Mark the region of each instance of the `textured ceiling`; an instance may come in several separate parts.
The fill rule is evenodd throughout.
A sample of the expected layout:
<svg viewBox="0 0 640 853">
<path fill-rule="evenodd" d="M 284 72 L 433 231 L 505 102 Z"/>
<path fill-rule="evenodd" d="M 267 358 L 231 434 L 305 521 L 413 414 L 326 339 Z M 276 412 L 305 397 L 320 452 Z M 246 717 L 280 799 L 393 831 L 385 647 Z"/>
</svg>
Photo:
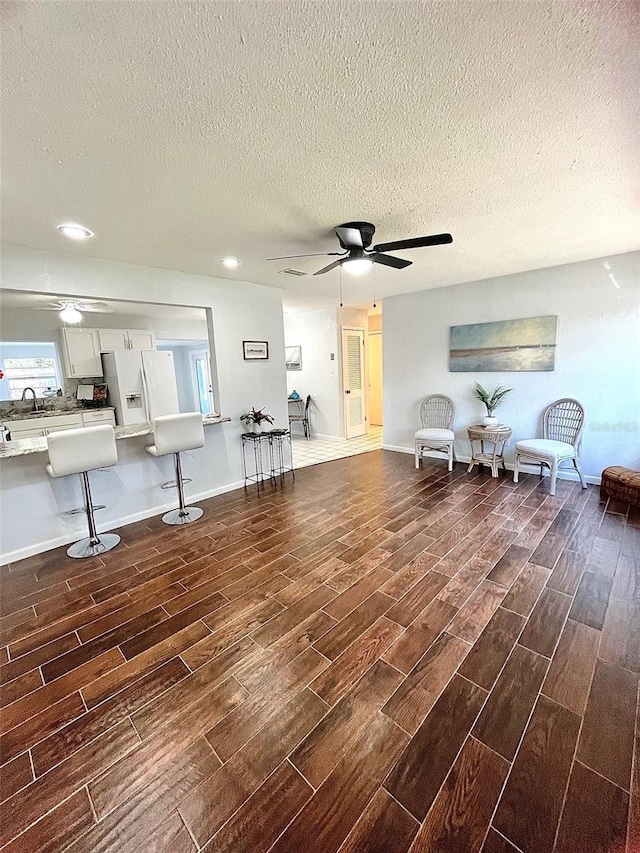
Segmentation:
<svg viewBox="0 0 640 853">
<path fill-rule="evenodd" d="M 300 0 L 296 2 L 92 2 L 7 2 L 3 2 L 3 239 L 7 242 L 126 262 L 248 280 L 285 288 L 285 306 L 297 310 L 335 304 L 340 274 L 290 279 L 277 273 L 288 265 L 310 273 L 326 264 L 323 258 L 267 263 L 268 256 L 338 249 L 331 227 L 353 218 L 373 221 L 380 241 L 445 231 L 454 234 L 454 245 L 400 253 L 415 263 L 403 272 L 376 267 L 376 288 L 380 297 L 632 250 L 640 245 L 638 117 L 640 6 L 633 0 L 458 2 L 356 2 L 352 0 Z M 80 221 L 97 233 L 86 245 L 71 244 L 55 232 L 55 225 L 66 220 Z M 372 281 L 345 277 L 345 303 L 370 300 Z M 218 261 L 228 253 L 243 259 L 240 270 L 228 274 Z"/>
</svg>

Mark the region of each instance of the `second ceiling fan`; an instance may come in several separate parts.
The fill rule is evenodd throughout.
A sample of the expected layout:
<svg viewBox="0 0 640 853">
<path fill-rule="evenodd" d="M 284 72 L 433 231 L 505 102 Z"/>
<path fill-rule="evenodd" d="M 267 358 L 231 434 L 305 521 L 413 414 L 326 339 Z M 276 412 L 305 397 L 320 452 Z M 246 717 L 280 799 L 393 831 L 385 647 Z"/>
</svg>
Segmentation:
<svg viewBox="0 0 640 853">
<path fill-rule="evenodd" d="M 339 252 L 320 253 L 272 258 L 266 260 L 276 260 L 320 256 L 335 256 L 339 258 L 313 274 L 316 275 L 324 274 L 339 266 L 356 275 L 366 272 L 374 262 L 397 269 L 401 269 L 411 265 L 412 261 L 386 254 L 387 251 L 397 251 L 453 243 L 451 234 L 446 233 L 371 245 L 375 231 L 375 225 L 365 222 L 349 222 L 336 227 L 335 232 L 343 251 Z"/>
</svg>

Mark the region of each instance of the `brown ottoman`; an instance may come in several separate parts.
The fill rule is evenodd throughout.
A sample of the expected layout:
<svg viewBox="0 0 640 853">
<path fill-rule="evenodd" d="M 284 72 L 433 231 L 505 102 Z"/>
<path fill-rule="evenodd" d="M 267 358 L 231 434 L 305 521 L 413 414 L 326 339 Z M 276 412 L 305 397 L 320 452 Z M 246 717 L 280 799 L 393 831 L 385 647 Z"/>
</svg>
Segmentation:
<svg viewBox="0 0 640 853">
<path fill-rule="evenodd" d="M 640 471 L 636 471 L 620 466 L 613 466 L 605 469 L 602 474 L 600 491 L 601 495 L 617 499 L 631 504 L 636 506 L 640 506 Z"/>
</svg>

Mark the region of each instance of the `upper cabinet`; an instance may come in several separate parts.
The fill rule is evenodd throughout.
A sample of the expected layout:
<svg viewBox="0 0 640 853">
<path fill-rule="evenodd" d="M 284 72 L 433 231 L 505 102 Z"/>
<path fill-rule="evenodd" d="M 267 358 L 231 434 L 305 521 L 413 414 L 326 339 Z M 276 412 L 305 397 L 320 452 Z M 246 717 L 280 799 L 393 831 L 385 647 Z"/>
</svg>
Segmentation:
<svg viewBox="0 0 640 853">
<path fill-rule="evenodd" d="M 63 359 L 65 374 L 68 378 L 90 378 L 103 376 L 103 371 L 100 353 L 126 350 L 156 350 L 155 333 L 143 330 L 96 329 L 66 327 L 61 329 Z"/>
<path fill-rule="evenodd" d="M 61 329 L 63 362 L 66 376 L 70 378 L 84 378 L 101 377 L 103 372 L 100 354 L 100 344 L 97 329 L 86 329 L 66 327 Z"/>
<path fill-rule="evenodd" d="M 126 330 L 98 329 L 99 341 L 99 347 L 101 352 L 109 352 L 125 350 L 152 350 L 156 349 L 155 333 L 142 330 Z"/>
<path fill-rule="evenodd" d="M 128 330 L 127 333 L 129 344 L 130 344 L 128 348 L 134 350 L 156 350 L 156 341 L 155 334 L 152 332 L 141 330 Z"/>
<path fill-rule="evenodd" d="M 127 332 L 126 330 L 98 329 L 99 348 L 101 352 L 109 352 L 125 350 L 129 349 Z"/>
</svg>

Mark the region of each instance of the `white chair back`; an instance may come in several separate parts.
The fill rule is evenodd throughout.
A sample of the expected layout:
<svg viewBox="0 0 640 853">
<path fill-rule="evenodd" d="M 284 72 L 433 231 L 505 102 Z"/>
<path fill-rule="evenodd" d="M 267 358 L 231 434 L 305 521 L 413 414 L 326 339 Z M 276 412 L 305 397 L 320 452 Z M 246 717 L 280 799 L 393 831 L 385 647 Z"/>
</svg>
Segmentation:
<svg viewBox="0 0 640 853">
<path fill-rule="evenodd" d="M 155 448 L 158 455 L 177 453 L 203 447 L 205 442 L 202 413 L 198 412 L 182 413 L 182 414 L 160 416 L 153 421 L 153 432 Z"/>
<path fill-rule="evenodd" d="M 451 399 L 444 395 L 431 395 L 423 400 L 420 409 L 420 417 L 423 430 L 427 428 L 452 429 L 454 414 L 454 405 Z"/>
<path fill-rule="evenodd" d="M 50 472 L 53 477 L 60 477 L 115 465 L 117 461 L 117 453 L 114 430 L 111 425 L 105 424 L 95 426 L 64 430 L 51 434 L 47 438 Z"/>
<path fill-rule="evenodd" d="M 585 412 L 581 403 L 573 398 L 562 398 L 549 405 L 543 414 L 543 438 L 564 442 L 572 445 L 578 450 L 580 446 L 585 420 Z"/>
</svg>

